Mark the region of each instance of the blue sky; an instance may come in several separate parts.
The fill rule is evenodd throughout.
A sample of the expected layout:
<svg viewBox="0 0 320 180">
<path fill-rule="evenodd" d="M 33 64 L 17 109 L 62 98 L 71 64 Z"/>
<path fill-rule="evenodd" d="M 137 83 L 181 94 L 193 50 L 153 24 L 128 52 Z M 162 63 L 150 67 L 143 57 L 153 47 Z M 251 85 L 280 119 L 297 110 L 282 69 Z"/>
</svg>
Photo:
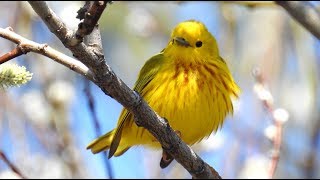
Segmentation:
<svg viewBox="0 0 320 180">
<path fill-rule="evenodd" d="M 234 68 L 239 71 L 234 72 L 236 80 L 242 89 L 239 105 L 241 110 L 236 112 L 233 118 L 228 117 L 223 127 L 215 136 L 223 140 L 221 146 L 209 152 L 203 152 L 199 154 L 204 160 L 214 167 L 227 178 L 237 177 L 239 170 L 250 156 L 257 155 L 268 157 L 270 142 L 264 135 L 264 131 L 271 123 L 271 116 L 261 105 L 253 91 L 254 81 L 250 73 L 244 68 Z M 83 157 L 84 164 L 92 178 L 107 178 L 103 160 L 105 157 L 102 153 L 94 155 L 85 148 L 96 136 L 84 91 L 84 82 L 81 76 L 71 72 L 75 76 L 74 85 L 75 93 L 69 111 L 70 126 L 78 149 Z M 292 122 L 285 129 L 283 137 L 286 150 L 279 167 L 284 172 L 295 177 L 302 177 L 303 172 L 292 159 L 304 158 L 310 149 L 310 134 L 306 133 L 308 129 L 307 118 L 302 121 L 297 117 L 293 117 L 296 112 L 290 112 Z M 184 20 L 193 19 L 202 21 L 216 38 L 219 44 L 225 39 L 221 36 L 226 33 L 221 27 L 221 12 L 219 3 L 207 2 L 185 2 L 170 9 L 174 10 L 168 24 L 176 24 Z M 282 65 L 282 75 L 279 79 L 284 78 L 282 82 L 294 81 L 293 85 L 302 87 L 301 91 L 307 92 L 306 96 L 301 92 L 297 95 L 293 93 L 293 89 L 284 92 L 278 87 L 271 87 L 277 83 L 270 83 L 271 92 L 275 92 L 275 104 L 279 107 L 286 106 L 285 96 L 291 93 L 296 96 L 286 98 L 301 100 L 306 101 L 303 97 L 311 96 L 305 88 L 306 83 L 301 83 L 304 79 L 298 71 L 303 71 L 301 64 L 301 58 L 308 67 L 310 56 L 304 56 L 294 51 L 295 44 L 291 44 L 286 47 L 286 59 Z M 148 172 L 153 171 L 152 167 L 147 167 L 143 158 L 153 158 L 159 155 L 160 151 L 152 153 L 146 151 L 140 146 L 129 150 L 120 157 L 114 157 L 109 160 L 113 170 L 114 178 L 148 178 Z M 127 71 L 140 67 L 131 67 L 125 61 L 122 65 L 121 59 L 129 56 L 124 49 L 128 48 L 130 53 L 130 43 L 121 44 L 122 42 L 109 43 L 113 40 L 124 40 L 127 36 L 119 37 L 119 34 L 111 33 L 110 27 L 105 27 L 106 35 L 103 43 L 108 62 L 115 71 L 119 73 L 128 84 L 134 84 L 132 74 L 136 75 L 138 71 L 132 73 Z M 95 106 L 101 129 L 105 133 L 115 128 L 122 105 L 102 92 L 97 86 L 91 84 L 91 91 L 94 98 Z M 1 129 L 0 127 L 0 146 L 10 159 L 15 159 L 16 144 L 10 132 L 10 117 L 4 113 Z M 55 37 L 46 28 L 42 21 L 34 21 L 32 25 L 32 40 L 42 43 L 56 41 Z M 295 35 L 300 31 L 300 36 L 307 48 L 314 48 L 316 64 L 319 68 L 320 46 L 319 41 L 312 37 L 305 35 L 302 28 L 289 33 Z M 26 129 L 27 135 L 24 141 L 28 143 L 31 153 L 48 155 L 36 138 L 29 125 L 21 125 Z M 13 88 L 7 93 L 18 103 L 21 96 L 27 91 L 31 89 L 43 90 L 37 81 L 38 71 L 34 75 L 35 80 L 20 88 Z M 251 44 L 256 39 L 246 39 L 247 45 L 240 44 L 246 36 L 242 34 L 241 27 L 249 17 L 249 13 L 255 13 L 259 10 L 246 11 L 245 18 L 237 18 L 242 23 L 236 24 L 235 37 L 237 44 L 239 51 Z M 138 41 L 145 40 L 148 50 L 159 52 L 163 47 L 154 46 L 149 47 L 147 43 L 155 42 L 147 38 Z M 123 53 L 116 56 L 110 53 L 110 49 L 123 46 Z M 143 51 L 142 55 L 132 55 L 132 64 L 136 64 L 135 58 L 145 57 L 151 53 Z M 231 61 L 233 66 L 240 65 L 248 61 L 235 59 Z M 28 65 L 23 56 L 16 61 L 21 65 Z M 113 17 L 108 8 L 120 7 L 112 5 L 107 7 L 106 16 Z M 226 160 L 230 157 L 236 158 L 235 164 L 231 164 Z M 0 160 L 0 171 L 8 167 Z M 254 65 L 258 64 L 262 59 L 256 59 Z M 6 22 L 0 20 L 0 25 L 5 26 Z M 317 107 L 320 107 L 320 101 L 316 99 Z M 319 97 L 319 88 L 314 97 Z M 173 163 L 169 168 L 180 165 Z M 159 41 L 159 43 L 167 42 L 167 39 Z M 254 52 L 254 46 L 248 53 Z M 5 106 L 0 112 L 6 112 Z M 237 57 L 242 55 L 235 51 Z M 47 59 L 42 59 L 38 61 L 50 61 Z M 318 137 L 318 150 L 319 146 L 320 137 Z M 316 78 L 316 85 L 320 81 Z M 284 96 L 276 98 L 278 94 Z M 165 173 L 168 170 L 160 170 Z M 157 159 L 155 164 L 160 163 Z M 300 117 L 310 117 L 306 115 Z M 231 156 L 236 153 L 236 157 Z M 319 153 L 317 157 L 319 163 Z M 111 12 L 119 11 L 117 9 Z M 260 49 L 265 47 L 256 47 Z M 296 154 L 302 155 L 296 157 Z M 309 73 L 308 69 L 305 74 Z M 261 11 L 269 11 L 265 9 Z"/>
</svg>

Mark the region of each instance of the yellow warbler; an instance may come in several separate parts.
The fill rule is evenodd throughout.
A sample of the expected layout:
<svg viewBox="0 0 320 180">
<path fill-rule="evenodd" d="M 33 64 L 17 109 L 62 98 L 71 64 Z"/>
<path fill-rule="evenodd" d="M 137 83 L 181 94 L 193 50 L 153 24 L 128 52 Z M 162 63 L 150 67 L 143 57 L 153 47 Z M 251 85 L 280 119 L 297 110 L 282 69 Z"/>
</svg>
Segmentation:
<svg viewBox="0 0 320 180">
<path fill-rule="evenodd" d="M 150 58 L 141 69 L 139 76 L 134 88 L 159 115 L 167 119 L 171 127 L 178 132 L 183 141 L 190 145 L 200 141 L 222 126 L 224 119 L 228 113 L 233 113 L 232 96 L 237 97 L 240 90 L 234 81 L 225 61 L 220 57 L 216 40 L 207 29 L 203 23 L 193 20 L 179 23 L 173 30 L 167 47 L 158 54 Z M 129 111 L 124 108 L 121 113 L 119 120 L 115 129 L 98 138 L 88 145 L 87 149 L 91 149 L 94 154 L 110 148 L 109 157 L 121 155 L 131 147 L 137 145 L 143 145 L 155 148 L 162 148 L 158 141 L 143 127 L 139 127 L 134 123 L 133 116 Z"/>
</svg>

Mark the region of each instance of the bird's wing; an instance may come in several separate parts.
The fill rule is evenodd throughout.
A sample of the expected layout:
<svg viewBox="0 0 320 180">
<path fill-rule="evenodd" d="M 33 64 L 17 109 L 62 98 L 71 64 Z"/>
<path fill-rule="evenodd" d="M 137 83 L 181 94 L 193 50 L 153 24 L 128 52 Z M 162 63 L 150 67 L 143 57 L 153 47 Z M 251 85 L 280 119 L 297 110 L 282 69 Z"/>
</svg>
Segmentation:
<svg viewBox="0 0 320 180">
<path fill-rule="evenodd" d="M 161 67 L 162 61 L 164 61 L 163 54 L 159 53 L 148 60 L 142 68 L 139 74 L 138 79 L 135 84 L 133 90 L 140 94 L 143 90 L 155 76 Z M 133 121 L 133 120 L 132 116 L 128 110 L 124 108 L 122 111 L 119 119 L 119 123 L 112 141 L 110 148 L 109 154 L 109 158 L 113 156 L 117 149 L 119 145 L 121 138 L 122 130 L 126 123 L 127 124 L 132 124 L 128 122 Z"/>
<path fill-rule="evenodd" d="M 162 52 L 150 58 L 145 64 L 142 68 L 139 74 L 138 80 L 136 82 L 134 87 L 134 91 L 141 93 L 142 91 L 154 77 L 157 73 L 161 67 L 162 61 L 164 60 Z"/>
</svg>

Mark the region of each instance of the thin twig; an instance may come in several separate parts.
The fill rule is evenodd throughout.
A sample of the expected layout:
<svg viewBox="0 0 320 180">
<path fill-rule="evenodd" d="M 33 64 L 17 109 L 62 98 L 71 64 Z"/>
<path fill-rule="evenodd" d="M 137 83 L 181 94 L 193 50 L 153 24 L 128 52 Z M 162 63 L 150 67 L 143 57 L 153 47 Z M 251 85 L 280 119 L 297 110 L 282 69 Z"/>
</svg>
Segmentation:
<svg viewBox="0 0 320 180">
<path fill-rule="evenodd" d="M 13 32 L 12 28 L 9 27 L 5 29 L 1 28 L 0 29 L 0 37 L 2 37 L 15 43 L 19 45 L 17 47 L 16 49 L 17 53 L 13 53 L 12 55 L 8 54 L 8 53 L 1 57 L 3 61 L 7 61 L 16 57 L 22 54 L 25 54 L 29 52 L 33 52 L 44 55 L 45 56 L 65 66 L 78 73 L 83 75 L 89 79 L 93 81 L 94 81 L 93 75 L 89 68 L 79 61 L 68 56 L 52 48 L 46 44 L 39 44 L 33 41 L 27 39 Z"/>
<path fill-rule="evenodd" d="M 280 152 L 282 141 L 282 134 L 283 124 L 286 120 L 282 119 L 281 118 L 274 115 L 275 111 L 273 105 L 273 98 L 270 92 L 265 87 L 264 77 L 260 71 L 260 70 L 256 69 L 253 74 L 257 83 L 256 86 L 256 94 L 257 92 L 259 98 L 266 109 L 273 119 L 272 120 L 274 124 L 275 130 L 275 132 L 272 137 L 273 148 L 272 149 L 271 159 L 268 172 L 269 178 L 273 178 L 280 158 Z"/>
<path fill-rule="evenodd" d="M 16 47 L 16 48 L 9 52 L 5 54 L 0 57 L 0 64 L 2 64 L 23 54 L 24 54 L 19 47 Z"/>
<path fill-rule="evenodd" d="M 280 121 L 276 119 L 273 119 L 276 129 L 276 130 L 273 141 L 273 150 L 271 156 L 271 161 L 269 169 L 269 178 L 273 178 L 280 158 L 280 152 L 282 141 L 282 135 L 283 123 Z"/>
<path fill-rule="evenodd" d="M 0 159 L 1 159 L 8 165 L 10 169 L 23 179 L 27 179 L 26 176 L 23 175 L 18 169 L 7 157 L 4 152 L 0 150 Z"/>
<path fill-rule="evenodd" d="M 90 81 L 89 81 L 86 79 L 84 79 L 85 83 L 85 86 L 84 91 L 86 95 L 88 102 L 89 107 L 91 115 L 92 118 L 91 118 L 95 128 L 96 137 L 98 137 L 102 135 L 102 134 L 98 118 L 96 114 L 95 103 L 94 104 L 94 99 L 91 93 L 90 85 Z M 108 158 L 106 158 L 107 156 L 107 151 L 104 151 L 102 155 L 103 155 L 104 158 L 103 158 L 106 170 L 106 174 L 107 174 L 109 179 L 113 179 L 113 171 L 110 163 Z"/>
<path fill-rule="evenodd" d="M 320 40 L 320 14 L 317 10 L 310 2 L 304 1 L 276 1 L 277 4 L 281 6 L 296 20 L 310 32 L 318 39 Z"/>
<path fill-rule="evenodd" d="M 35 2 L 29 2 L 34 10 L 46 23 L 48 27 L 64 44 L 73 54 L 77 58 L 84 64 L 91 69 L 94 74 L 95 80 L 95 84 L 100 87 L 105 94 L 109 94 L 131 112 L 135 117 L 135 122 L 136 124 L 145 128 L 159 141 L 164 149 L 171 155 L 191 174 L 193 178 L 210 178 L 221 179 L 220 175 L 210 166 L 206 163 L 196 154 L 192 150 L 187 144 L 183 142 L 177 134 L 173 130 L 167 122 L 151 109 L 151 108 L 142 98 L 139 94 L 131 90 L 112 70 L 104 58 L 104 55 L 87 46 L 83 43 L 77 44 L 70 43 L 70 38 L 66 37 L 70 31 L 64 26 L 62 27 L 65 33 L 58 33 L 59 27 L 62 24 L 60 20 L 47 5 L 46 2 L 41 1 Z"/>
</svg>

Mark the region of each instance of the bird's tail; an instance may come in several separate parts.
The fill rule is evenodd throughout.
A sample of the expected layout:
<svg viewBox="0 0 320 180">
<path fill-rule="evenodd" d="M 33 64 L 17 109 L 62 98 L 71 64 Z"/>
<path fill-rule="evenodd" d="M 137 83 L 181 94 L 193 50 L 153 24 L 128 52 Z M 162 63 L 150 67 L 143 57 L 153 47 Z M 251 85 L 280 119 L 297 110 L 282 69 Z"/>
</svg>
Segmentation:
<svg viewBox="0 0 320 180">
<path fill-rule="evenodd" d="M 109 149 L 114 136 L 115 130 L 113 130 L 109 132 L 91 142 L 87 147 L 87 149 L 90 149 L 93 154 L 95 154 L 105 150 L 107 150 Z"/>
<path fill-rule="evenodd" d="M 104 151 L 110 149 L 110 146 L 113 140 L 114 135 L 116 131 L 116 129 L 113 130 L 107 133 L 102 136 L 101 136 L 90 143 L 87 147 L 87 149 L 90 149 L 93 154 L 100 153 L 98 152 Z M 119 156 L 121 155 L 129 149 L 130 147 L 123 146 L 119 146 L 116 151 L 114 155 L 115 156 Z"/>
</svg>

